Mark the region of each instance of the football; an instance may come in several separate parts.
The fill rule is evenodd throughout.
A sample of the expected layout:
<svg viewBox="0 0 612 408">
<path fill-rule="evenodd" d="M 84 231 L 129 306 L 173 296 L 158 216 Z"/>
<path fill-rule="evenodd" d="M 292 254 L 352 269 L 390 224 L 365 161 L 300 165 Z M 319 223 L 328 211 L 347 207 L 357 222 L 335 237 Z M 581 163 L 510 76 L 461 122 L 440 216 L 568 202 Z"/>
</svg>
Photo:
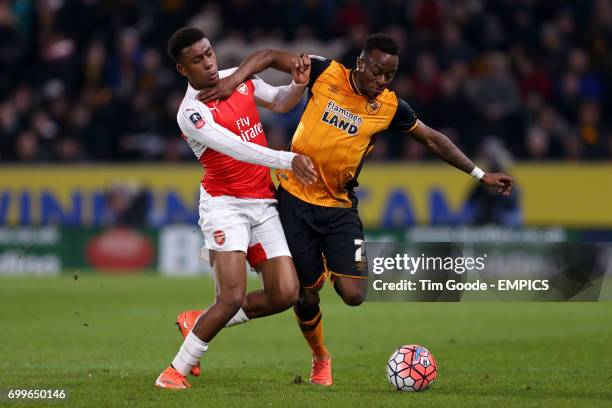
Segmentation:
<svg viewBox="0 0 612 408">
<path fill-rule="evenodd" d="M 397 390 L 404 391 L 422 391 L 426 389 L 435 381 L 437 374 L 437 367 L 436 362 L 432 354 L 425 348 L 419 345 L 405 345 L 398 348 L 390 357 L 387 364 L 387 377 L 389 381 Z"/>
</svg>

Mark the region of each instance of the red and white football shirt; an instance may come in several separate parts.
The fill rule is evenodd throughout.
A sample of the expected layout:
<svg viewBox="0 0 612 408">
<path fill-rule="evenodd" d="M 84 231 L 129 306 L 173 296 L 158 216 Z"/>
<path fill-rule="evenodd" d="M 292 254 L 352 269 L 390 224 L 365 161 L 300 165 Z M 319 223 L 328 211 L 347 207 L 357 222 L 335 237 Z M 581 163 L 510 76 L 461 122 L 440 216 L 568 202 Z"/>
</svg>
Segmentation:
<svg viewBox="0 0 612 408">
<path fill-rule="evenodd" d="M 274 150 L 267 148 L 267 140 L 257 110 L 257 104 L 269 107 L 278 97 L 278 89 L 284 91 L 286 96 L 293 91 L 293 106 L 304 89 L 293 90 L 289 87 L 274 88 L 257 78 L 239 85 L 229 99 L 203 104 L 196 99 L 198 91 L 190 85 L 178 112 L 177 119 L 184 137 L 205 170 L 202 185 L 208 194 L 214 197 L 224 195 L 241 198 L 273 199 L 274 189 L 268 168 L 290 169 L 294 153 Z M 222 78 L 234 70 L 226 70 L 219 73 Z"/>
<path fill-rule="evenodd" d="M 220 251 L 245 251 L 249 263 L 253 266 L 265 260 L 280 256 L 290 256 L 275 204 L 273 187 L 268 167 L 290 169 L 294 153 L 278 151 L 267 148 L 267 142 L 258 114 L 256 104 L 277 112 L 284 112 L 294 107 L 302 96 L 305 86 L 293 84 L 288 86 L 272 87 L 258 78 L 242 83 L 228 99 L 204 105 L 196 99 L 198 91 L 190 85 L 176 117 L 185 139 L 204 168 L 206 173 L 202 180 L 199 211 L 200 217 L 199 224 L 206 240 L 201 255 L 206 261 L 209 250 Z M 219 72 L 222 77 L 230 74 L 232 70 Z"/>
</svg>

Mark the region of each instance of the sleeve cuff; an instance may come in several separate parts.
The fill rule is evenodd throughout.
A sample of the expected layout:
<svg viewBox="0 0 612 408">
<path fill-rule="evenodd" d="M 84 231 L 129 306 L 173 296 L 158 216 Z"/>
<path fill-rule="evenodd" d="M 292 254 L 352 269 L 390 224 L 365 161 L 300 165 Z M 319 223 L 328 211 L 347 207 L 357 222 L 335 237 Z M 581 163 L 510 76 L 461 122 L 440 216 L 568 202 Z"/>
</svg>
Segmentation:
<svg viewBox="0 0 612 408">
<path fill-rule="evenodd" d="M 294 158 L 297 154 L 292 152 L 284 151 L 280 151 L 281 160 L 283 165 L 282 169 L 291 170 L 292 166 L 292 162 Z"/>
</svg>

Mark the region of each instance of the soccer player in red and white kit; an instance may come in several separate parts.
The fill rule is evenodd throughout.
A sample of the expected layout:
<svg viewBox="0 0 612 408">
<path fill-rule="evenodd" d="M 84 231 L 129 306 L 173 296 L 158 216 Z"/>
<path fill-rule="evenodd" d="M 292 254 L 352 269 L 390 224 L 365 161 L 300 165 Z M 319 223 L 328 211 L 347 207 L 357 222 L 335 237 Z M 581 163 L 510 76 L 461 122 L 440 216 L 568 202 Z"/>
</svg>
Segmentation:
<svg viewBox="0 0 612 408">
<path fill-rule="evenodd" d="M 177 321 L 185 339 L 171 365 L 159 375 L 155 383 L 158 387 L 180 389 L 190 387 L 185 377 L 190 371 L 199 376 L 199 360 L 207 349 L 209 343 L 222 328 L 283 311 L 294 305 L 298 297 L 299 283 L 276 208 L 275 191 L 268 168 L 292 170 L 298 180 L 307 185 L 318 180 L 312 162 L 308 157 L 294 153 L 269 149 L 256 106 L 260 105 L 277 112 L 286 112 L 299 102 L 310 74 L 310 60 L 306 57 L 296 57 L 291 60 L 292 84 L 287 86 L 273 87 L 258 79 L 250 79 L 240 84 L 228 99 L 203 104 L 196 99 L 198 92 L 217 83 L 220 77 L 228 76 L 233 70 L 218 71 L 215 53 L 204 33 L 198 29 L 186 27 L 175 32 L 169 40 L 168 52 L 175 62 L 178 70 L 189 82 L 186 94 L 179 109 L 177 120 L 184 137 L 205 170 L 201 185 L 199 222 L 205 239 L 205 245 L 202 251 L 210 261 L 216 286 L 216 298 L 214 303 L 189 325 L 180 315 Z M 246 294 L 246 260 L 260 273 L 264 289 Z"/>
</svg>

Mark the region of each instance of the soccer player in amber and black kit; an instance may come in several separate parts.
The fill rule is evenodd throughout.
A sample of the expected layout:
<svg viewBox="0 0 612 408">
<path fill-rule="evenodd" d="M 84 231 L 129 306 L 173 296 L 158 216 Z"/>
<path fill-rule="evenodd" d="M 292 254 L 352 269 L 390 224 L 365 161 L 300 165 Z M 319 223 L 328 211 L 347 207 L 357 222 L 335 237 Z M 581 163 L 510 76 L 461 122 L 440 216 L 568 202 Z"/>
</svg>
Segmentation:
<svg viewBox="0 0 612 408">
<path fill-rule="evenodd" d="M 196 99 L 198 92 L 217 83 L 220 77 L 228 76 L 233 70 L 218 71 L 215 53 L 204 33 L 197 29 L 186 27 L 175 32 L 169 41 L 168 52 L 177 65 L 177 70 L 188 79 L 186 94 L 179 108 L 177 120 L 184 138 L 205 170 L 200 187 L 200 225 L 206 242 L 202 252 L 210 259 L 216 286 L 216 301 L 205 311 L 181 313 L 176 319 L 185 340 L 172 362 L 157 378 L 155 385 L 162 388 L 183 389 L 190 386 L 185 377 L 189 372 L 198 376 L 200 371 L 199 361 L 208 347 L 209 343 L 222 328 L 246 322 L 251 319 L 277 313 L 293 306 L 298 296 L 298 281 L 276 208 L 275 191 L 268 168 L 286 169 L 303 184 L 313 183 L 318 179 L 311 160 L 305 155 L 269 149 L 257 109 L 257 105 L 279 112 L 285 112 L 294 107 L 301 98 L 309 77 L 309 60 L 295 55 L 285 61 L 284 69 L 292 73 L 293 81 L 290 86 L 272 87 L 260 79 L 246 79 L 237 84 L 225 100 L 203 104 Z M 264 289 L 246 294 L 246 260 L 255 268 L 262 278 Z"/>
<path fill-rule="evenodd" d="M 311 69 L 307 104 L 292 140 L 291 151 L 312 157 L 320 180 L 308 186 L 300 185 L 293 174 L 279 170 L 280 187 L 277 193 L 279 213 L 300 281 L 300 297 L 294 309 L 301 330 L 313 353 L 311 383 L 332 385 L 331 357 L 323 341 L 322 318 L 318 293 L 328 273 L 336 290 L 347 305 L 356 306 L 363 302 L 367 286 L 367 274 L 362 255 L 363 228 L 357 212 L 357 199 L 353 191 L 365 158 L 373 148 L 376 134 L 387 129 L 400 130 L 423 144 L 433 153 L 448 163 L 479 180 L 484 185 L 496 187 L 502 195 L 510 195 L 514 179 L 502 173 L 484 173 L 444 135 L 421 122 L 410 106 L 387 89 L 398 68 L 399 45 L 391 36 L 381 33 L 368 36 L 354 69 L 348 69 L 339 62 L 311 55 Z M 274 50 L 263 50 L 250 55 L 234 73 L 199 95 L 200 100 L 206 101 L 226 97 L 229 91 L 246 78 L 269 67 L 279 68 L 275 61 L 293 56 Z"/>
</svg>

